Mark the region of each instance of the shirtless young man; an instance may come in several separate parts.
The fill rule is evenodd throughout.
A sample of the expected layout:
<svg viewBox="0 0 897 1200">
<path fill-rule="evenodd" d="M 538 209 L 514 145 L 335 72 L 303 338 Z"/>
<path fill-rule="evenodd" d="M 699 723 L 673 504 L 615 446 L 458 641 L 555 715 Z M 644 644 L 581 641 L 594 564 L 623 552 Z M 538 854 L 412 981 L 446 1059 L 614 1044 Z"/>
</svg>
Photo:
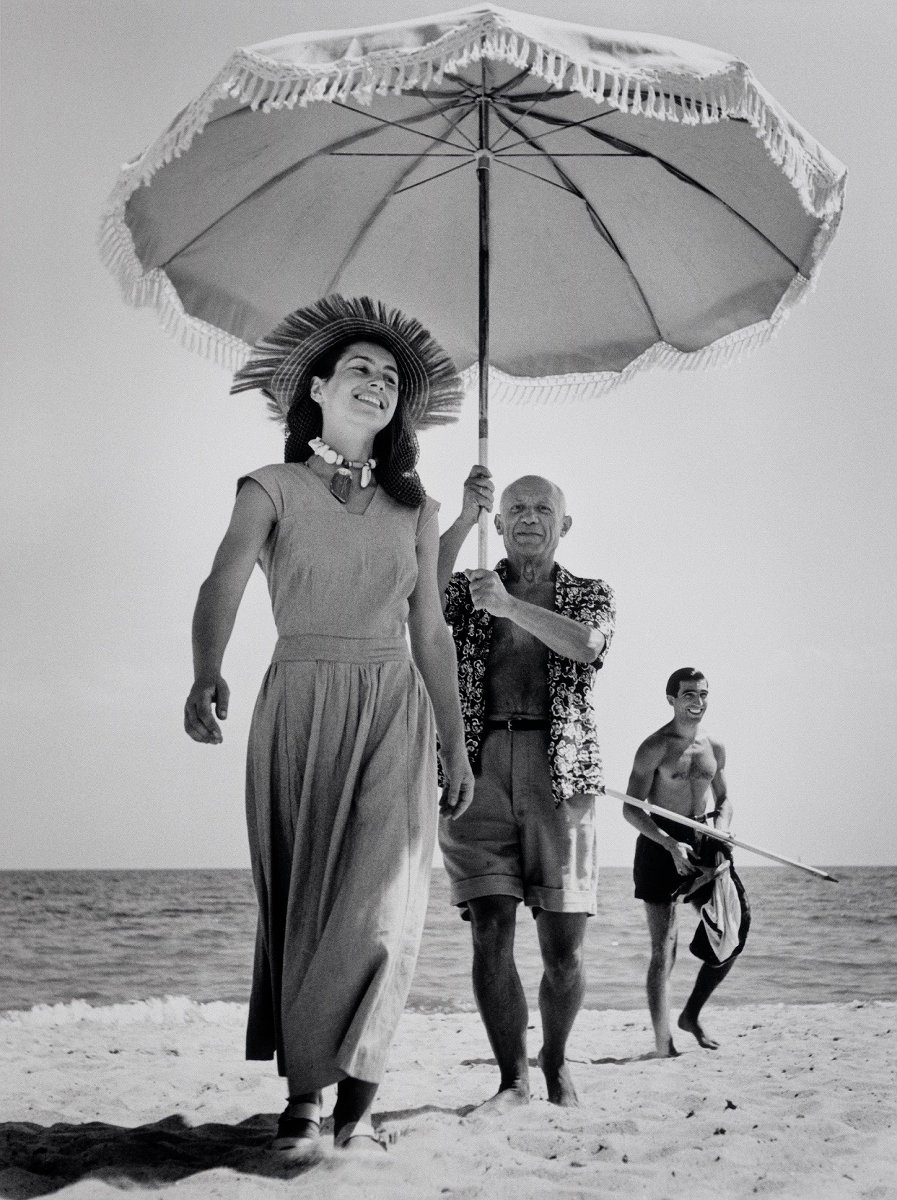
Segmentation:
<svg viewBox="0 0 897 1200">
<path fill-rule="evenodd" d="M 732 820 L 732 807 L 726 792 L 724 745 L 703 732 L 700 726 L 708 705 L 708 684 L 702 673 L 692 668 L 682 668 L 671 675 L 665 692 L 674 713 L 673 719 L 646 739 L 638 749 L 628 784 L 627 793 L 696 820 L 703 820 L 711 797 L 716 803 L 711 816 L 717 830 L 728 831 Z M 701 835 L 661 817 L 655 818 L 629 805 L 623 805 L 623 817 L 639 830 L 634 863 L 635 897 L 644 900 L 651 943 L 651 956 L 647 979 L 647 992 L 658 1058 L 678 1055 L 671 1036 L 669 1012 L 669 979 L 675 961 L 677 941 L 677 893 L 699 874 L 697 847 Z M 718 1049 L 718 1043 L 706 1034 L 698 1018 L 703 1006 L 734 965 L 734 955 L 718 966 L 703 961 L 690 996 L 678 1020 L 678 1027 L 694 1035 L 703 1048 Z"/>
<path fill-rule="evenodd" d="M 468 753 L 476 774 L 472 807 L 459 818 L 440 821 L 440 843 L 452 887 L 452 900 L 472 922 L 474 994 L 500 1071 L 499 1092 L 482 1107 L 500 1109 L 528 1101 L 527 1003 L 513 957 L 516 914 L 521 899 L 534 912 L 544 971 L 539 992 L 543 1042 L 539 1058 L 550 1102 L 566 1107 L 577 1104 L 576 1090 L 565 1060 L 566 1041 L 582 1002 L 585 984 L 582 947 L 588 915 L 595 913 L 597 885 L 595 795 L 602 785 L 600 756 L 590 697 L 591 686 L 607 652 L 614 625 L 614 595 L 603 581 L 576 577 L 555 562 L 555 550 L 572 523 L 561 490 L 537 475 L 520 478 L 505 489 L 495 523 L 507 555 L 493 570 L 473 569 L 452 574 L 456 557 L 481 508 L 492 510 L 493 487 L 487 469 L 475 466 L 466 480 L 461 516 L 441 537 L 438 572 L 446 616 L 455 640 Z"/>
</svg>

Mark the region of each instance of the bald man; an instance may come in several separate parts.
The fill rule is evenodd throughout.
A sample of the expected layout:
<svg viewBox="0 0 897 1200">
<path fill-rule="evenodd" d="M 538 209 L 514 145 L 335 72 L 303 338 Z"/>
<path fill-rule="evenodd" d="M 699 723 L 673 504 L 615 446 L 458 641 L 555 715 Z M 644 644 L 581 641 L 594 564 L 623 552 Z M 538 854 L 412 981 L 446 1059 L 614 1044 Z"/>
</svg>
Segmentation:
<svg viewBox="0 0 897 1200">
<path fill-rule="evenodd" d="M 474 466 L 466 480 L 461 514 L 441 538 L 438 570 L 446 617 L 455 639 L 468 752 L 475 772 L 475 799 L 465 815 L 440 821 L 440 845 L 451 882 L 452 900 L 472 924 L 474 993 L 500 1072 L 499 1091 L 481 1107 L 500 1109 L 528 1102 L 527 1003 L 513 957 L 517 907 L 522 899 L 535 915 L 544 971 L 538 995 L 544 1040 L 538 1060 L 545 1077 L 549 1101 L 565 1107 L 579 1103 L 565 1058 L 567 1039 L 582 1002 L 585 985 L 582 949 L 587 917 L 596 911 L 597 871 L 594 797 L 602 787 L 600 754 L 589 692 L 609 647 L 615 619 L 613 592 L 603 581 L 576 577 L 554 561 L 559 542 L 572 527 L 562 490 L 538 475 L 521 477 L 504 490 L 495 523 L 507 555 L 493 570 L 473 569 L 452 574 L 457 556 L 481 509 L 492 510 L 494 490 L 488 469 Z"/>
</svg>

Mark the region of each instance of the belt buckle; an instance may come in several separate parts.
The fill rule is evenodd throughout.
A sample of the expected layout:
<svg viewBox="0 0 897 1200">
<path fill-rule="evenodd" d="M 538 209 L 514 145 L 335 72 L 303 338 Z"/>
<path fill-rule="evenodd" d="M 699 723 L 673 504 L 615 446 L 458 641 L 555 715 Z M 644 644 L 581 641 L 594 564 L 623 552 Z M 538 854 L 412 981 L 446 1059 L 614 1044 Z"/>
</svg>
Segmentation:
<svg viewBox="0 0 897 1200">
<path fill-rule="evenodd" d="M 508 732 L 514 732 L 514 726 L 515 718 L 508 718 L 506 724 Z"/>
</svg>

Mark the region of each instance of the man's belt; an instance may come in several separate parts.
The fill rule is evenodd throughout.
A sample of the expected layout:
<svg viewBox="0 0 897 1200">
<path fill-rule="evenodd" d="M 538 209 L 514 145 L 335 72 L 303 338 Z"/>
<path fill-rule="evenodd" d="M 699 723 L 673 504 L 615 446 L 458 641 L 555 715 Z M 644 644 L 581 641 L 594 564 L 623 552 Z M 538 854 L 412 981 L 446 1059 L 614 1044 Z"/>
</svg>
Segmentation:
<svg viewBox="0 0 897 1200">
<path fill-rule="evenodd" d="M 498 720 L 486 720 L 484 724 L 487 730 L 503 730 L 511 732 L 534 730 L 548 730 L 551 722 L 547 719 L 543 719 L 520 717 L 513 717 L 508 719 Z"/>
</svg>

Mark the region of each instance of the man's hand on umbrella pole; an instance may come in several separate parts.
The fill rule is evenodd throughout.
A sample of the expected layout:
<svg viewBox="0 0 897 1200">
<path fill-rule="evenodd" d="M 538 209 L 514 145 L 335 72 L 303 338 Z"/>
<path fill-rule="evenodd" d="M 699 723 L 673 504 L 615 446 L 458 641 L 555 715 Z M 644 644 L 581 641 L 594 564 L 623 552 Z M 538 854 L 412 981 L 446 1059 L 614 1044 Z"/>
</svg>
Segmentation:
<svg viewBox="0 0 897 1200">
<path fill-rule="evenodd" d="M 491 473 L 487 467 L 480 465 L 474 465 L 466 478 L 464 485 L 461 519 L 472 528 L 477 522 L 481 509 L 487 512 L 492 512 L 494 501 L 494 486 Z"/>
<path fill-rule="evenodd" d="M 492 615 L 498 617 L 509 617 L 514 602 L 496 572 L 483 568 L 473 568 L 464 570 L 469 582 L 471 600 L 475 609 L 484 609 Z"/>
</svg>

